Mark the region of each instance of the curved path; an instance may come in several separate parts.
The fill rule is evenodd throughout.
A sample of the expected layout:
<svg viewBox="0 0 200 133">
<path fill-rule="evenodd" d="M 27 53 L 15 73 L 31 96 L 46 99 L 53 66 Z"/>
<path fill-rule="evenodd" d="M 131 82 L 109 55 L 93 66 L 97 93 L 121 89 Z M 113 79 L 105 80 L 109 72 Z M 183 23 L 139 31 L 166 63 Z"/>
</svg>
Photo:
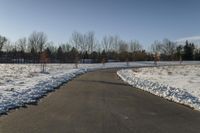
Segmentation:
<svg viewBox="0 0 200 133">
<path fill-rule="evenodd" d="M 103 71 L 91 72 L 83 75 L 64 85 L 53 93 L 51 93 L 40 101 L 37 106 L 33 105 L 29 105 L 28 108 L 22 108 L 12 111 L 5 116 L 0 116 L 0 133 L 200 133 L 200 112 L 192 110 L 187 107 L 168 101 L 140 90 L 131 87 L 122 82 L 116 75 L 116 70 L 101 70 Z"/>
</svg>

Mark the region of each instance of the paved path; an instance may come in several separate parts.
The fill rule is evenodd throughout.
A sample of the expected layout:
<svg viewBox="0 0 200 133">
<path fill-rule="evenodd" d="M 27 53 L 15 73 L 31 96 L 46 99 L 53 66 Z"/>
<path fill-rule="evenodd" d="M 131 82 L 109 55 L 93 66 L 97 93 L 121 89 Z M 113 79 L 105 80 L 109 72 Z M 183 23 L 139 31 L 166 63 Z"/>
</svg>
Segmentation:
<svg viewBox="0 0 200 133">
<path fill-rule="evenodd" d="M 200 133 L 200 112 L 194 111 L 186 107 L 163 99 L 140 90 L 131 87 L 119 80 L 116 74 L 116 70 L 105 70 L 103 71 L 91 72 L 81 76 L 61 87 L 53 93 L 50 94 L 39 102 L 37 106 L 32 105 L 27 108 L 22 108 L 12 111 L 6 116 L 0 117 L 0 133 Z"/>
</svg>

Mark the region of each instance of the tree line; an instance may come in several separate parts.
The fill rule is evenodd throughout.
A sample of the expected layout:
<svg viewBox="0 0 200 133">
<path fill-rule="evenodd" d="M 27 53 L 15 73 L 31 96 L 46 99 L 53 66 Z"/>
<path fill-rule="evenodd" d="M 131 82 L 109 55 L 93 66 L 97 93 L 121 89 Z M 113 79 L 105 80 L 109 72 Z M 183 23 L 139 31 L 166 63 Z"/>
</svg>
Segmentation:
<svg viewBox="0 0 200 133">
<path fill-rule="evenodd" d="M 163 41 L 155 41 L 151 46 L 151 50 L 152 48 L 153 53 L 158 54 L 159 54 L 161 60 L 167 60 L 171 61 L 176 60 L 189 60 L 187 61 L 196 60 L 200 60 L 200 50 L 199 46 L 194 44 L 195 43 L 190 42 L 187 40 L 186 39 L 185 44 L 181 44 L 173 42 L 168 39 L 164 39 Z"/>
<path fill-rule="evenodd" d="M 135 40 L 126 41 L 115 35 L 104 36 L 100 41 L 96 39 L 94 32 L 91 31 L 86 33 L 74 32 L 71 36 L 68 42 L 56 46 L 53 42 L 49 42 L 47 35 L 43 32 L 35 32 L 31 33 L 28 37 L 21 38 L 14 42 L 9 41 L 6 37 L 0 35 L 0 63 L 39 63 L 43 62 L 48 63 L 93 63 L 106 62 L 129 61 L 150 61 L 155 60 L 155 55 L 159 55 L 159 60 L 200 60 L 200 49 L 194 44 L 186 41 L 184 45 L 179 44 L 166 39 L 162 41 L 156 41 L 151 45 L 151 49 L 147 51 L 143 47 L 141 43 Z"/>
</svg>

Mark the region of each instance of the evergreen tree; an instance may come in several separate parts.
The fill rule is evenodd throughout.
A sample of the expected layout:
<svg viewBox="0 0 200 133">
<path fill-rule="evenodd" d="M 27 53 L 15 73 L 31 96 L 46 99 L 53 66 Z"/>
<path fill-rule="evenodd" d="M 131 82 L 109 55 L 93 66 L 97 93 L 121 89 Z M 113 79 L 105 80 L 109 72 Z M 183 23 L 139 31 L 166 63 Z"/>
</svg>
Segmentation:
<svg viewBox="0 0 200 133">
<path fill-rule="evenodd" d="M 193 43 L 189 43 L 187 40 L 186 43 L 184 47 L 184 60 L 193 60 L 194 58 L 194 51 L 195 47 Z"/>
<path fill-rule="evenodd" d="M 60 46 L 57 51 L 57 60 L 61 63 L 65 62 L 64 61 L 64 54 L 61 46 Z"/>
<path fill-rule="evenodd" d="M 71 62 L 76 63 L 79 61 L 79 53 L 77 49 L 73 47 L 70 52 L 70 54 L 69 52 Z"/>
</svg>

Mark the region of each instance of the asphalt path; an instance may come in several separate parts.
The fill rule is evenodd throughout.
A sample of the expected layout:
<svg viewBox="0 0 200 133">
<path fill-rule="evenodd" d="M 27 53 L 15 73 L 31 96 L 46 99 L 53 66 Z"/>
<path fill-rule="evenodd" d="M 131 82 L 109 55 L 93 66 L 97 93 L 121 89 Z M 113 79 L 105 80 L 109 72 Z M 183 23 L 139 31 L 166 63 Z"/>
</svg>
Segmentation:
<svg viewBox="0 0 200 133">
<path fill-rule="evenodd" d="M 37 105 L 28 105 L 27 108 L 21 108 L 11 111 L 6 115 L 0 117 L 0 133 L 200 133 L 200 112 L 191 109 L 185 106 L 172 102 L 135 88 L 128 85 L 119 79 L 116 74 L 116 70 L 103 70 L 99 71 L 91 72 L 80 76 L 62 86 L 54 92 L 50 93 L 44 98 L 39 101 Z"/>
</svg>

